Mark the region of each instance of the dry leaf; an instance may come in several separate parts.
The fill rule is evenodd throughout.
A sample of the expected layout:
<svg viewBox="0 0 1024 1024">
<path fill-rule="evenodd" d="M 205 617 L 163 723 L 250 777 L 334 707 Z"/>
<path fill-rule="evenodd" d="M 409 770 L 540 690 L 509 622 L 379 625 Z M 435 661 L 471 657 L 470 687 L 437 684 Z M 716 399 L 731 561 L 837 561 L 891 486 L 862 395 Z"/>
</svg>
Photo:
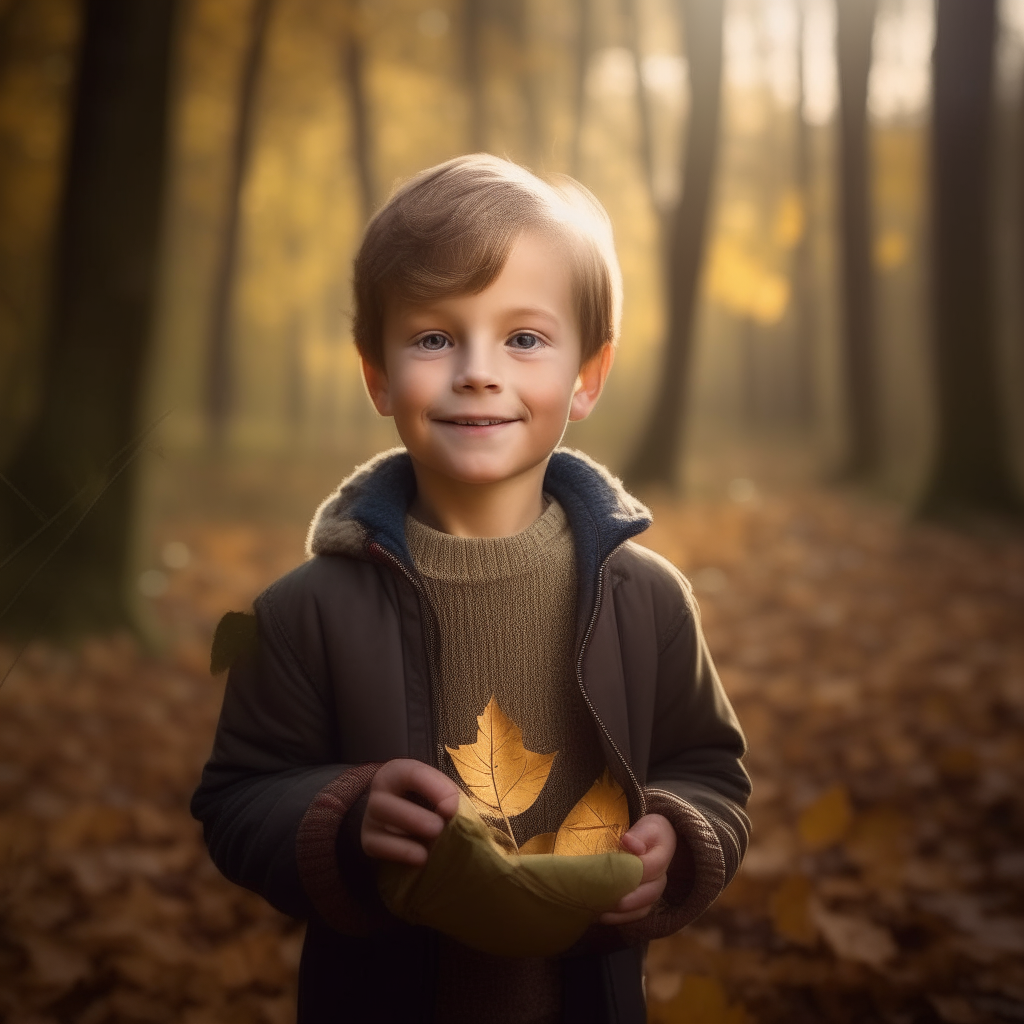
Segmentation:
<svg viewBox="0 0 1024 1024">
<path fill-rule="evenodd" d="M 843 839 L 852 824 L 853 812 L 846 789 L 843 785 L 835 785 L 804 810 L 799 819 L 799 832 L 804 845 L 811 850 L 821 850 L 833 845 Z"/>
<path fill-rule="evenodd" d="M 620 850 L 620 839 L 629 828 L 629 815 L 627 799 L 621 787 L 606 768 L 603 774 L 567 815 L 555 836 L 553 852 L 560 855 L 577 856 Z"/>
<path fill-rule="evenodd" d="M 864 917 L 856 915 L 832 913 L 816 902 L 812 902 L 811 915 L 832 951 L 839 958 L 868 965 L 877 968 L 882 966 L 896 955 L 897 947 L 889 931 Z"/>
<path fill-rule="evenodd" d="M 669 1002 L 651 1005 L 649 1020 L 654 1024 L 751 1024 L 750 1017 L 742 1005 L 731 1005 L 724 989 L 716 978 L 697 975 L 690 975 L 684 978 L 676 995 Z"/>
<path fill-rule="evenodd" d="M 500 708 L 493 695 L 478 720 L 478 736 L 475 742 L 454 748 L 446 747 L 458 772 L 478 807 L 484 813 L 506 819 L 524 812 L 535 802 L 548 777 L 556 752 L 541 754 L 527 750 L 523 744 L 521 730 Z"/>
<path fill-rule="evenodd" d="M 519 852 L 522 855 L 541 854 L 549 854 L 554 852 L 554 848 L 556 833 L 551 832 L 536 835 L 529 840 L 520 847 Z"/>
<path fill-rule="evenodd" d="M 812 887 L 810 882 L 805 876 L 797 875 L 789 878 L 772 894 L 769 903 L 773 926 L 778 934 L 791 941 L 804 946 L 812 946 L 817 938 L 817 929 L 811 914 L 811 903 Z"/>
</svg>

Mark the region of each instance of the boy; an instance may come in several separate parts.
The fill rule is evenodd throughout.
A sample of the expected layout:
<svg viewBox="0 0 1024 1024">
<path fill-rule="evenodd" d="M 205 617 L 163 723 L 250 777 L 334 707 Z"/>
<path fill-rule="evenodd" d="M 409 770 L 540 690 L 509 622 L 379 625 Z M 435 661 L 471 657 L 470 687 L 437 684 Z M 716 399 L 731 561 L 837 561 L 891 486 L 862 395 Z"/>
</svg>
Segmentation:
<svg viewBox="0 0 1024 1024">
<path fill-rule="evenodd" d="M 643 1022 L 642 951 L 647 940 L 675 932 L 707 908 L 736 871 L 747 843 L 745 743 L 706 650 L 690 588 L 673 566 L 629 540 L 649 526 L 649 513 L 600 467 L 558 445 L 568 420 L 584 419 L 595 405 L 610 369 L 618 330 L 621 284 L 607 216 L 592 195 L 569 178 L 550 185 L 508 161 L 476 154 L 424 171 L 398 190 L 369 226 L 355 265 L 355 334 L 369 394 L 381 415 L 393 416 L 406 450 L 384 453 L 355 472 L 317 511 L 306 543 L 311 560 L 270 587 L 255 603 L 258 639 L 232 666 L 213 754 L 192 804 L 215 862 L 227 877 L 258 892 L 284 912 L 309 919 L 300 972 L 299 1022 L 358 1021 Z M 501 811 L 512 844 L 548 849 L 566 815 L 598 784 L 623 792 L 631 824 L 620 845 L 643 862 L 642 882 L 562 956 L 512 959 L 479 953 L 427 927 L 411 927 L 387 912 L 377 892 L 375 867 L 382 860 L 420 866 L 457 805 L 466 770 L 462 753 L 482 734 L 488 714 L 501 717 L 528 758 L 550 767 L 538 797 L 521 813 Z"/>
</svg>

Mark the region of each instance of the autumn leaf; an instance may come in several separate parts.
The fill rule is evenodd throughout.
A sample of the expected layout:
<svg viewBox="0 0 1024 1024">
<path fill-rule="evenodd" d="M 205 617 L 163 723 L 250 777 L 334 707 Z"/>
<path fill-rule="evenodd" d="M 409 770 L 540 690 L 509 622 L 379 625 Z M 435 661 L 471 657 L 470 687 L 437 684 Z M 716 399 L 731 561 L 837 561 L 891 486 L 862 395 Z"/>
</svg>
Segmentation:
<svg viewBox="0 0 1024 1024">
<path fill-rule="evenodd" d="M 840 841 L 848 832 L 852 822 L 853 814 L 846 788 L 841 785 L 835 785 L 804 810 L 800 817 L 798 825 L 801 839 L 806 847 L 811 850 L 822 850 Z"/>
<path fill-rule="evenodd" d="M 458 772 L 476 805 L 483 813 L 503 818 L 508 825 L 508 819 L 527 810 L 536 800 L 547 779 L 557 752 L 542 754 L 527 750 L 523 743 L 521 730 L 499 707 L 493 695 L 478 720 L 478 735 L 475 743 L 446 748 Z"/>
<path fill-rule="evenodd" d="M 551 832 L 536 835 L 530 839 L 520 847 L 519 851 L 520 855 L 550 854 L 554 852 L 554 846 L 556 833 Z"/>
<path fill-rule="evenodd" d="M 567 815 L 556 835 L 552 852 L 560 855 L 577 856 L 619 850 L 621 837 L 629 827 L 628 803 L 624 792 L 606 768 L 603 774 Z"/>
<path fill-rule="evenodd" d="M 806 946 L 813 946 L 817 938 L 818 931 L 811 914 L 812 887 L 809 879 L 801 875 L 794 875 L 787 879 L 772 895 L 769 901 L 769 908 L 773 925 L 777 933 L 795 943 Z"/>
</svg>

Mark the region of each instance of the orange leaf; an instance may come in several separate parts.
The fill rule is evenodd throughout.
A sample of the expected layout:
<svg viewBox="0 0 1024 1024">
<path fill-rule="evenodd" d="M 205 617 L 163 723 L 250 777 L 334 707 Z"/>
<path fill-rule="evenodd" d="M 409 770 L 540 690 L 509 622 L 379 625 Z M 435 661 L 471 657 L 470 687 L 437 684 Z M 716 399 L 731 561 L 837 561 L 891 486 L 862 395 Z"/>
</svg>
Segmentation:
<svg viewBox="0 0 1024 1024">
<path fill-rule="evenodd" d="M 500 708 L 493 696 L 478 719 L 478 737 L 475 743 L 462 745 L 456 748 L 446 747 L 459 774 L 477 805 L 484 813 L 507 818 L 524 812 L 535 802 L 548 777 L 556 752 L 541 754 L 527 750 L 523 744 L 521 730 Z"/>
<path fill-rule="evenodd" d="M 843 785 L 836 785 L 827 791 L 812 804 L 804 810 L 799 819 L 799 832 L 804 845 L 811 850 L 821 850 L 833 845 L 843 839 L 852 824 L 853 812 L 846 789 Z"/>
<path fill-rule="evenodd" d="M 606 768 L 603 774 L 567 815 L 555 837 L 553 852 L 560 855 L 579 856 L 619 850 L 621 836 L 628 830 L 629 822 L 628 803 L 624 792 Z"/>
</svg>

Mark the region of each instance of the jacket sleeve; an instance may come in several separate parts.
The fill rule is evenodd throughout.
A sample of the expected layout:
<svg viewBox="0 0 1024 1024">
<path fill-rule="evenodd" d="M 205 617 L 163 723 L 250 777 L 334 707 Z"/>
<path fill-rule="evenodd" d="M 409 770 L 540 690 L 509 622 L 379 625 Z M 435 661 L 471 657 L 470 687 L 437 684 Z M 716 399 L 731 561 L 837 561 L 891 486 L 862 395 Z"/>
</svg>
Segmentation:
<svg viewBox="0 0 1024 1024">
<path fill-rule="evenodd" d="M 275 612 L 272 588 L 256 601 L 256 639 L 231 665 L 212 753 L 191 803 L 192 815 L 202 822 L 204 837 L 213 861 L 229 880 L 257 892 L 283 913 L 302 918 L 317 914 L 339 930 L 357 934 L 373 927 L 383 911 L 372 884 L 366 885 L 368 870 L 357 844 L 360 801 L 379 765 L 342 763 L 337 757 L 332 693 L 325 673 L 299 656 L 297 644 Z"/>
<path fill-rule="evenodd" d="M 662 814 L 672 823 L 677 835 L 677 851 L 668 873 L 668 884 L 661 901 L 646 919 L 624 928 L 631 941 L 643 941 L 673 933 L 698 917 L 710 906 L 735 875 L 747 847 L 750 825 L 745 811 L 751 784 L 741 761 L 746 751 L 745 739 L 716 672 L 701 629 L 698 610 L 687 582 L 679 575 L 678 582 L 683 602 L 660 639 L 652 742 L 645 793 L 648 813 Z"/>
</svg>

